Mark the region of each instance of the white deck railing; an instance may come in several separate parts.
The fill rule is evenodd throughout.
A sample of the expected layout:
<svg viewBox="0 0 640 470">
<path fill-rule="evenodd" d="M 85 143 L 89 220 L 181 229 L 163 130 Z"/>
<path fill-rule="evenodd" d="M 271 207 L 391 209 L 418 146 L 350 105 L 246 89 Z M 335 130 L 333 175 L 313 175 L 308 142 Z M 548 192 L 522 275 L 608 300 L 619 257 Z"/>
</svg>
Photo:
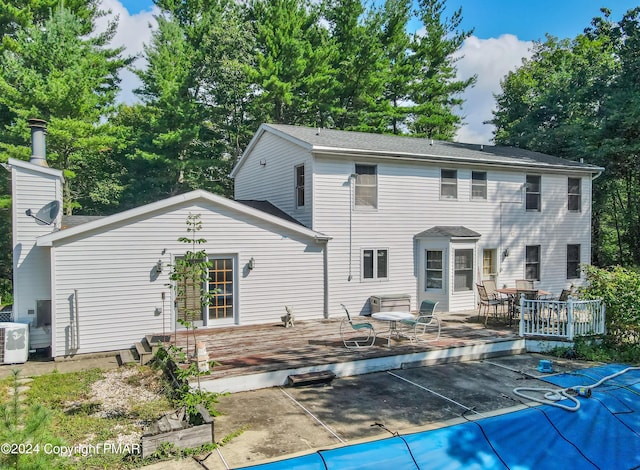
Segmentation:
<svg viewBox="0 0 640 470">
<path fill-rule="evenodd" d="M 601 300 L 574 300 L 571 296 L 567 301 L 547 300 L 543 299 L 537 300 L 526 300 L 523 295 L 520 300 L 520 325 L 519 330 L 520 336 L 551 336 L 573 340 L 575 336 L 601 334 L 605 334 L 605 303 Z"/>
</svg>

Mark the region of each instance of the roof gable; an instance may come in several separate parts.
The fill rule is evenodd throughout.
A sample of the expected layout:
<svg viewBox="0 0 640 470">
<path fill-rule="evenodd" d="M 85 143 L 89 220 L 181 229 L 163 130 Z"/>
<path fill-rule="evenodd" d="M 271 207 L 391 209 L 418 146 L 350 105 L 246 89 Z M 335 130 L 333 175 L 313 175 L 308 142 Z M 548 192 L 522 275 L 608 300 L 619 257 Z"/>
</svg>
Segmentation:
<svg viewBox="0 0 640 470">
<path fill-rule="evenodd" d="M 294 221 L 287 220 L 247 205 L 201 190 L 196 190 L 191 192 L 176 196 L 116 214 L 92 220 L 85 223 L 39 237 L 36 242 L 40 246 L 52 246 L 55 242 L 94 230 L 106 230 L 111 226 L 117 223 L 141 217 L 159 211 L 168 211 L 173 207 L 188 202 L 205 201 L 243 214 L 248 215 L 318 241 L 325 241 L 331 238 L 305 227 Z"/>
</svg>

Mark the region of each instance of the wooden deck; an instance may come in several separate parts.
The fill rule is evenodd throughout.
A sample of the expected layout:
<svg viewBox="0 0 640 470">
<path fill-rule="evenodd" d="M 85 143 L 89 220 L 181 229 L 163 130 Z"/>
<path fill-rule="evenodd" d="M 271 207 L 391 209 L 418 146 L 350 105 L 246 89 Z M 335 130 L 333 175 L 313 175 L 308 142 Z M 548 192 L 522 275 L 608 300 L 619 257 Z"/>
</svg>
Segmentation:
<svg viewBox="0 0 640 470">
<path fill-rule="evenodd" d="M 391 340 L 391 347 L 387 347 L 387 337 L 388 323 L 365 318 L 373 323 L 377 333 L 376 346 L 366 350 L 349 350 L 345 348 L 340 337 L 339 328 L 342 318 L 313 321 L 296 322 L 294 327 L 284 328 L 283 323 L 251 326 L 237 326 L 196 331 L 197 341 L 205 343 L 210 359 L 218 363 L 204 380 L 213 380 L 224 377 L 254 374 L 273 371 L 331 364 L 375 358 L 393 356 L 479 344 L 485 344 L 519 338 L 515 326 L 510 327 L 491 318 L 487 328 L 478 321 L 476 312 L 440 314 L 442 326 L 440 340 L 426 343 L 413 343 L 404 338 Z M 185 332 L 179 332 L 171 336 L 171 343 L 194 352 L 194 336 Z"/>
</svg>

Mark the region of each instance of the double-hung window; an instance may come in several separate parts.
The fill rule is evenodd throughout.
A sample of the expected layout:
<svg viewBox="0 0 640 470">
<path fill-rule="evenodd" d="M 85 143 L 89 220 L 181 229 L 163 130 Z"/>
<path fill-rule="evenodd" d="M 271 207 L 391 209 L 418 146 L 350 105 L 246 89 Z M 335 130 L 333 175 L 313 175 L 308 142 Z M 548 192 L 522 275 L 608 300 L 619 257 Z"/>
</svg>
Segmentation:
<svg viewBox="0 0 640 470">
<path fill-rule="evenodd" d="M 300 208 L 305 206 L 305 169 L 304 165 L 300 165 L 295 167 L 295 187 L 296 207 Z"/>
<path fill-rule="evenodd" d="M 530 280 L 540 280 L 540 245 L 532 245 L 526 246 L 525 253 L 525 279 Z"/>
<path fill-rule="evenodd" d="M 540 212 L 541 208 L 541 176 L 537 175 L 526 175 L 526 211 L 535 211 Z"/>
<path fill-rule="evenodd" d="M 472 171 L 472 176 L 471 195 L 472 199 L 487 199 L 487 173 L 479 171 Z"/>
<path fill-rule="evenodd" d="M 441 169 L 441 182 L 440 193 L 441 199 L 457 199 L 457 170 Z"/>
<path fill-rule="evenodd" d="M 568 210 L 571 212 L 581 212 L 581 178 L 568 178 Z"/>
<path fill-rule="evenodd" d="M 568 244 L 567 247 L 567 279 L 576 279 L 580 278 L 580 244 Z"/>
<path fill-rule="evenodd" d="M 426 250 L 425 257 L 426 282 L 425 286 L 425 290 L 430 289 L 443 289 L 443 251 L 439 250 Z"/>
<path fill-rule="evenodd" d="M 364 280 L 387 279 L 388 277 L 388 249 L 364 249 L 362 252 L 362 277 Z"/>
<path fill-rule="evenodd" d="M 355 185 L 355 206 L 359 208 L 377 208 L 377 165 L 371 165 L 355 164 L 355 171 L 356 176 Z"/>
<path fill-rule="evenodd" d="M 454 291 L 467 291 L 472 290 L 473 278 L 473 249 L 456 249 L 454 252 Z"/>
</svg>

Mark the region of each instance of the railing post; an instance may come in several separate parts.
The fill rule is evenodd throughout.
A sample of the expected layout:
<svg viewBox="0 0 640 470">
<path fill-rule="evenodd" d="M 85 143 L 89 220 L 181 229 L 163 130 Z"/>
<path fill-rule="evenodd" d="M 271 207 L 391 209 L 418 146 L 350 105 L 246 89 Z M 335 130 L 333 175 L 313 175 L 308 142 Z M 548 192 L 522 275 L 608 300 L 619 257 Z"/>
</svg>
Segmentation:
<svg viewBox="0 0 640 470">
<path fill-rule="evenodd" d="M 520 305 L 520 309 L 519 310 L 520 314 L 519 331 L 521 337 L 523 337 L 525 334 L 524 312 L 523 307 L 523 300 L 524 296 L 525 295 L 521 294 L 520 299 L 517 299 Z"/>
<path fill-rule="evenodd" d="M 573 340 L 574 336 L 574 329 L 573 306 L 573 300 L 572 296 L 568 296 L 567 303 L 567 336 L 569 340 Z"/>
</svg>

